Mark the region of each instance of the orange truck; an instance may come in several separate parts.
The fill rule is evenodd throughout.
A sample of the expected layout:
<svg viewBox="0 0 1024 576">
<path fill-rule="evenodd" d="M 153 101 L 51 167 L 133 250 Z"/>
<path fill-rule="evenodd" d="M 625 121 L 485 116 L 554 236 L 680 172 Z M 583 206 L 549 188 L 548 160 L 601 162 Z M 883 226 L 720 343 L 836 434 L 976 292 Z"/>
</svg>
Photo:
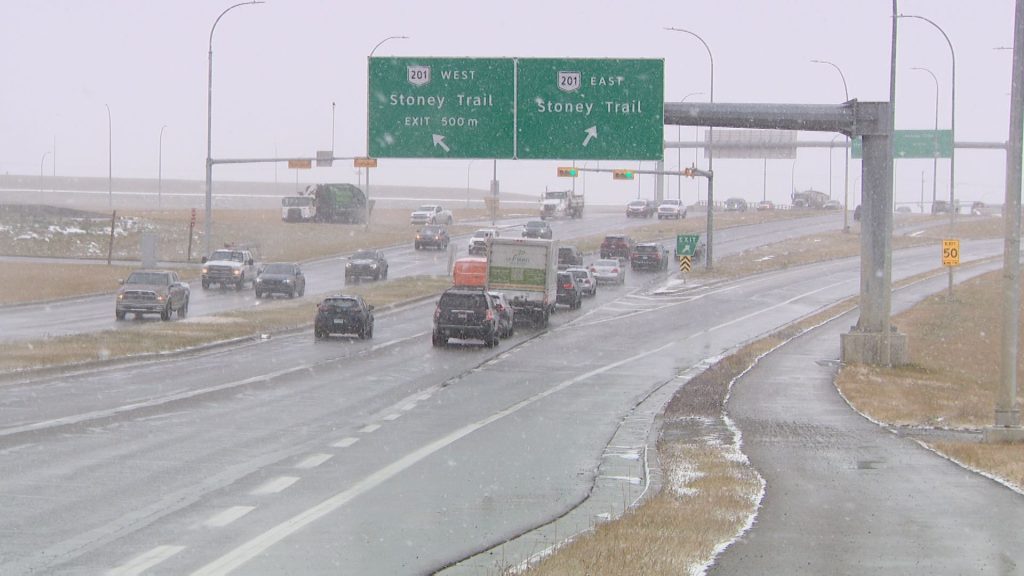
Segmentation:
<svg viewBox="0 0 1024 576">
<path fill-rule="evenodd" d="M 467 257 L 458 259 L 454 262 L 452 271 L 453 285 L 458 286 L 485 286 L 487 278 L 487 259 L 480 257 Z"/>
</svg>

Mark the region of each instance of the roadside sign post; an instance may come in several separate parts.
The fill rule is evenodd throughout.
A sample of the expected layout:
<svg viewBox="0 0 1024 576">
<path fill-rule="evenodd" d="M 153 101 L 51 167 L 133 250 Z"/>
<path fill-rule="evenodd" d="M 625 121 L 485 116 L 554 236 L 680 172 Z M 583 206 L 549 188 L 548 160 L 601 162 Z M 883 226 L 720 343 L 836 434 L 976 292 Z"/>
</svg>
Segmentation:
<svg viewBox="0 0 1024 576">
<path fill-rule="evenodd" d="M 947 298 L 951 303 L 953 299 L 953 291 L 954 277 L 953 272 L 954 268 L 960 265 L 960 239 L 944 239 L 942 242 L 942 263 L 948 270 L 948 287 Z"/>
</svg>

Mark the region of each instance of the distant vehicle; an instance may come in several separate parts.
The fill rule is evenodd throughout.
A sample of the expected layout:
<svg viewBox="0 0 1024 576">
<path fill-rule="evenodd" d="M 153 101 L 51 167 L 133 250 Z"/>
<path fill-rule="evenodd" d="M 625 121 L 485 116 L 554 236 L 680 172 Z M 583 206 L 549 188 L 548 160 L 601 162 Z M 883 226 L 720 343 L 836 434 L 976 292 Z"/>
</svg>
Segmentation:
<svg viewBox="0 0 1024 576">
<path fill-rule="evenodd" d="M 254 282 L 257 275 L 256 259 L 253 250 L 245 247 L 227 247 L 222 249 L 217 249 L 208 257 L 202 257 L 201 283 L 202 289 L 207 289 L 214 284 L 218 284 L 223 288 L 232 284 L 239 292 L 246 282 Z"/>
<path fill-rule="evenodd" d="M 312 196 L 287 196 L 282 199 L 282 220 L 288 222 L 306 222 L 313 221 L 316 215 L 316 198 Z"/>
<path fill-rule="evenodd" d="M 498 231 L 494 229 L 480 229 L 473 233 L 472 237 L 469 240 L 467 249 L 470 255 L 486 255 L 487 251 L 487 243 L 488 239 L 499 237 Z"/>
<path fill-rule="evenodd" d="M 862 212 L 862 207 L 858 204 L 855 208 L 853 217 L 855 221 L 860 221 Z"/>
<path fill-rule="evenodd" d="M 261 298 L 265 295 L 271 295 L 275 293 L 284 294 L 291 298 L 304 295 L 306 281 L 300 266 L 296 263 L 269 263 L 260 268 L 254 284 L 255 298 Z"/>
<path fill-rule="evenodd" d="M 912 210 L 910 206 L 902 205 L 904 206 L 900 206 L 896 207 L 895 212 L 898 213 L 908 213 L 906 214 L 912 213 Z"/>
<path fill-rule="evenodd" d="M 669 257 L 669 253 L 662 243 L 640 243 L 635 246 L 630 257 L 631 270 L 667 270 Z"/>
<path fill-rule="evenodd" d="M 931 210 L 931 214 L 935 214 L 950 213 L 950 205 L 948 201 L 942 200 L 936 200 L 932 203 Z"/>
<path fill-rule="evenodd" d="M 794 208 L 820 208 L 830 199 L 828 194 L 811 189 L 806 191 L 794 192 L 791 195 L 791 203 Z"/>
<path fill-rule="evenodd" d="M 446 346 L 450 338 L 483 340 L 486 347 L 495 347 L 499 341 L 498 313 L 494 300 L 484 288 L 466 287 L 451 287 L 442 294 L 435 309 L 432 334 L 432 344 L 436 347 Z"/>
<path fill-rule="evenodd" d="M 358 282 L 362 278 L 371 278 L 375 280 L 387 279 L 388 269 L 388 263 L 382 250 L 361 250 L 351 256 L 345 267 L 345 282 L 354 281 Z"/>
<path fill-rule="evenodd" d="M 282 220 L 289 222 L 307 222 L 312 221 L 338 223 L 365 223 L 367 208 L 367 199 L 365 193 L 356 186 L 345 183 L 338 184 L 323 184 L 309 185 L 300 195 L 282 198 Z M 374 201 L 370 201 L 370 208 L 372 211 Z"/>
<path fill-rule="evenodd" d="M 170 320 L 171 314 L 176 312 L 179 319 L 185 318 L 188 312 L 190 293 L 189 285 L 181 280 L 176 271 L 162 270 L 138 270 L 131 273 L 127 279 L 121 281 L 116 297 L 115 308 L 115 320 L 124 320 L 127 313 L 133 313 L 138 318 L 145 314 L 159 314 L 162 321 Z"/>
<path fill-rule="evenodd" d="M 626 214 L 627 218 L 634 217 L 650 218 L 655 212 L 653 201 L 637 199 L 628 203 L 626 209 Z"/>
<path fill-rule="evenodd" d="M 742 198 L 734 197 L 726 200 L 725 205 L 725 211 L 734 211 L 745 212 L 748 208 L 747 202 Z"/>
<path fill-rule="evenodd" d="M 419 207 L 411 213 L 410 219 L 410 223 L 414 225 L 436 224 L 451 225 L 453 221 L 453 216 L 451 211 L 446 209 L 441 205 L 431 204 L 426 204 Z"/>
<path fill-rule="evenodd" d="M 514 335 L 514 310 L 505 297 L 504 293 L 498 292 L 488 292 L 493 299 L 498 316 L 498 329 L 500 338 L 507 338 Z"/>
<path fill-rule="evenodd" d="M 550 240 L 515 238 L 493 238 L 487 260 L 487 290 L 503 292 L 514 310 L 517 323 L 528 323 L 541 328 L 547 327 L 550 314 L 554 312 L 556 298 L 557 244 Z"/>
<path fill-rule="evenodd" d="M 622 260 L 628 260 L 634 244 L 633 240 L 629 236 L 618 234 L 605 236 L 600 246 L 600 257 L 603 259 L 614 258 L 618 258 Z"/>
<path fill-rule="evenodd" d="M 670 218 L 675 219 L 682 219 L 686 217 L 687 213 L 687 208 L 680 199 L 665 199 L 659 205 L 657 209 L 657 215 L 658 219 L 666 219 Z"/>
<path fill-rule="evenodd" d="M 971 215 L 982 215 L 986 207 L 986 203 L 979 201 L 974 201 L 971 206 Z"/>
<path fill-rule="evenodd" d="M 625 276 L 625 268 L 618 259 L 600 259 L 590 264 L 589 268 L 593 275 L 597 283 L 609 283 L 624 284 Z"/>
<path fill-rule="evenodd" d="M 765 200 L 758 203 L 756 207 L 756 211 L 768 211 L 775 209 L 774 203 L 770 201 Z"/>
<path fill-rule="evenodd" d="M 843 203 L 837 200 L 828 200 L 822 205 L 822 209 L 829 210 L 843 210 Z M 907 208 L 909 212 L 909 207 L 907 207 Z"/>
<path fill-rule="evenodd" d="M 571 267 L 582 266 L 583 262 L 583 256 L 581 251 L 576 246 L 568 245 L 561 245 L 558 249 L 558 269 L 561 270 Z"/>
<path fill-rule="evenodd" d="M 574 310 L 579 309 L 582 305 L 582 293 L 578 284 L 573 274 L 566 271 L 561 271 L 557 273 L 557 289 L 556 304 L 568 306 L 569 310 Z"/>
<path fill-rule="evenodd" d="M 572 267 L 565 270 L 573 275 L 583 295 L 592 297 L 596 296 L 597 288 L 597 282 L 593 274 L 588 268 L 580 267 Z"/>
<path fill-rule="evenodd" d="M 356 335 L 360 339 L 369 339 L 373 337 L 374 325 L 374 305 L 367 305 L 361 296 L 357 295 L 338 295 L 327 297 L 317 306 L 314 324 L 314 336 L 317 341 L 335 334 L 343 334 Z"/>
<path fill-rule="evenodd" d="M 486 285 L 487 277 L 487 259 L 480 257 L 468 257 L 458 259 L 453 263 L 452 277 L 454 286 L 473 286 L 482 287 Z"/>
<path fill-rule="evenodd" d="M 554 218 L 571 218 L 573 219 L 582 218 L 585 203 L 583 193 L 578 194 L 572 190 L 560 190 L 558 191 L 545 191 L 541 199 L 540 217 L 542 220 Z"/>
<path fill-rule="evenodd" d="M 442 250 L 446 250 L 450 241 L 450 237 L 446 227 L 442 225 L 426 225 L 419 230 L 416 234 L 414 246 L 417 251 L 429 247 L 433 247 Z"/>
<path fill-rule="evenodd" d="M 553 236 L 553 232 L 549 225 L 544 221 L 530 221 L 525 224 L 522 234 L 522 237 L 527 238 L 532 238 L 551 239 Z"/>
</svg>

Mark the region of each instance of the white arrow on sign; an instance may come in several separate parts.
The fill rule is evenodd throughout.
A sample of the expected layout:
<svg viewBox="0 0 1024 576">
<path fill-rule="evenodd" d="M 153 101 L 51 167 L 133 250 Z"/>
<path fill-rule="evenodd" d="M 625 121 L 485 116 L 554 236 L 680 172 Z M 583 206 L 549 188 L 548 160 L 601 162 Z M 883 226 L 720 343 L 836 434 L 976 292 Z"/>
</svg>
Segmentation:
<svg viewBox="0 0 1024 576">
<path fill-rule="evenodd" d="M 444 143 L 445 136 L 436 134 L 432 134 L 433 143 L 435 147 L 440 146 L 445 152 L 449 152 L 450 148 Z"/>
<path fill-rule="evenodd" d="M 587 135 L 582 144 L 585 148 L 588 145 L 591 139 L 597 138 L 598 134 L 597 133 L 597 126 L 595 125 L 585 130 Z"/>
</svg>

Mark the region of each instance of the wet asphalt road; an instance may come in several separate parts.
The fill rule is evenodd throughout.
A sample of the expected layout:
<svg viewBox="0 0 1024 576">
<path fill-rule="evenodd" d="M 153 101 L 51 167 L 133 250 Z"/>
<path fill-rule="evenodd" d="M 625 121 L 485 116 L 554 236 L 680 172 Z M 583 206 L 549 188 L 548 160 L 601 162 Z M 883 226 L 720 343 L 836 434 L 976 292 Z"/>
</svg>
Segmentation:
<svg viewBox="0 0 1024 576">
<path fill-rule="evenodd" d="M 832 383 L 839 356 L 839 335 L 855 322 L 856 316 L 847 315 L 789 343 L 767 357 L 734 385 L 727 410 L 742 433 L 744 451 L 767 482 L 766 495 L 753 528 L 719 558 L 710 575 L 764 574 L 899 574 L 903 575 L 966 574 L 1010 575 L 1024 573 L 1024 496 L 935 455 L 908 438 L 898 436 L 856 414 L 839 395 Z M 942 277 L 894 294 L 893 308 L 897 312 L 926 293 L 942 292 L 946 279 Z"/>
</svg>

